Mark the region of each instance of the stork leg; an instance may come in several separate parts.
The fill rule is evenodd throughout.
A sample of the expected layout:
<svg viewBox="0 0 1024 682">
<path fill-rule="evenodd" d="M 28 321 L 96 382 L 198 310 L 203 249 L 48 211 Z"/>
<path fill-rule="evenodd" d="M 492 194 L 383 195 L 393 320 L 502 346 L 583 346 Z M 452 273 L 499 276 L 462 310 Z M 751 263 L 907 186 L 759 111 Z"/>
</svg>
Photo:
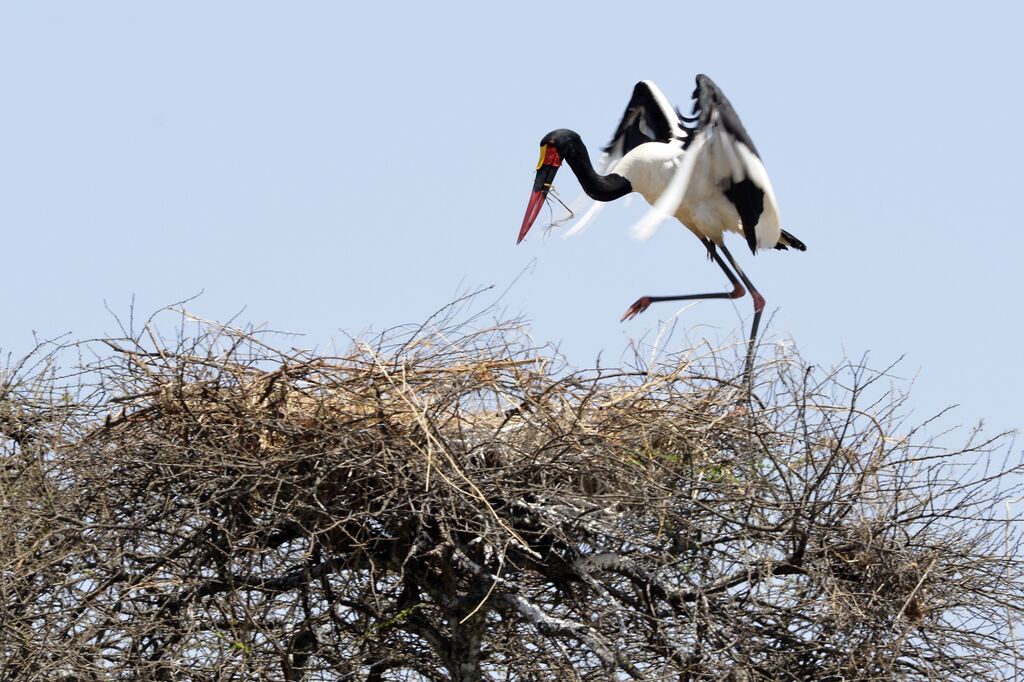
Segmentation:
<svg viewBox="0 0 1024 682">
<path fill-rule="evenodd" d="M 748 349 L 745 367 L 745 375 L 748 380 L 748 384 L 752 382 L 753 361 L 757 334 L 761 317 L 766 301 L 753 285 L 725 246 L 723 245 L 721 249 L 732 267 L 739 276 L 743 283 L 750 291 L 754 304 L 754 313 L 748 345 Z"/>
<path fill-rule="evenodd" d="M 629 320 L 646 310 L 652 303 L 670 301 L 710 299 L 733 299 L 742 297 L 746 293 L 743 285 L 718 254 L 713 243 L 702 239 L 708 251 L 709 257 L 718 264 L 733 285 L 733 290 L 729 292 L 721 292 L 685 295 L 671 296 L 643 296 L 631 305 L 624 314 L 620 321 Z"/>
<path fill-rule="evenodd" d="M 621 319 L 624 321 L 633 318 L 644 311 L 654 302 L 708 299 L 733 299 L 742 297 L 745 293 L 744 285 L 750 291 L 754 304 L 754 314 L 748 344 L 748 349 L 744 373 L 750 386 L 752 382 L 752 375 L 755 344 L 760 321 L 765 304 L 765 300 L 752 284 L 726 247 L 722 245 L 718 246 L 725 255 L 729 265 L 726 264 L 718 254 L 714 243 L 702 239 L 708 251 L 710 258 L 717 263 L 733 285 L 733 291 L 727 292 L 698 294 L 675 296 L 643 296 L 630 306 Z"/>
</svg>

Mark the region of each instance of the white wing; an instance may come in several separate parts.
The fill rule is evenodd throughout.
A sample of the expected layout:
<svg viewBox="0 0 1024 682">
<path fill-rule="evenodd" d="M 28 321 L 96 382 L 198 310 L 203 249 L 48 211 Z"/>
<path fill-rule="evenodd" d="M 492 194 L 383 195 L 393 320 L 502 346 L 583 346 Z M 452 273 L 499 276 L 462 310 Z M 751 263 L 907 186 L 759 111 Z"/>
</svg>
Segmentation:
<svg viewBox="0 0 1024 682">
<path fill-rule="evenodd" d="M 692 122 L 684 131 L 684 150 L 679 167 L 653 207 L 631 230 L 634 236 L 643 239 L 651 237 L 665 217 L 674 214 L 686 196 L 696 167 L 701 175 L 698 187 L 721 192 L 736 208 L 745 238 L 752 251 L 758 248 L 774 248 L 779 242 L 781 234 L 775 196 L 765 168 L 752 141 L 730 102 L 712 80 L 704 75 L 697 75 L 692 118 L 683 119 L 683 123 Z M 702 201 L 700 197 L 690 197 L 694 201 Z"/>
<path fill-rule="evenodd" d="M 601 175 L 612 172 L 621 159 L 633 149 L 641 144 L 654 141 L 667 142 L 684 138 L 688 133 L 682 126 L 678 114 L 658 87 L 652 81 L 646 80 L 635 84 L 631 98 L 611 140 L 603 149 L 603 155 L 596 168 Z M 594 202 L 566 232 L 564 238 L 577 235 L 603 210 L 604 202 Z"/>
<path fill-rule="evenodd" d="M 675 214 L 686 195 L 696 162 L 703 150 L 705 143 L 705 136 L 700 135 L 679 158 L 677 168 L 667 186 L 650 210 L 630 230 L 631 235 L 636 239 L 647 240 L 655 233 L 665 219 Z"/>
</svg>

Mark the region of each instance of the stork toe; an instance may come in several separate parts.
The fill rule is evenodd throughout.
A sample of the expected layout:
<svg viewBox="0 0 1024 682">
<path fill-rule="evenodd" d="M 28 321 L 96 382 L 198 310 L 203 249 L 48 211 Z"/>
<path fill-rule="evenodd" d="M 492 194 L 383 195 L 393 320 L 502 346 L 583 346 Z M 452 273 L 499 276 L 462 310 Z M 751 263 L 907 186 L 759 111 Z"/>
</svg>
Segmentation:
<svg viewBox="0 0 1024 682">
<path fill-rule="evenodd" d="M 621 318 L 620 322 L 632 319 L 647 309 L 652 303 L 651 297 L 645 296 L 639 299 L 630 306 Z"/>
</svg>

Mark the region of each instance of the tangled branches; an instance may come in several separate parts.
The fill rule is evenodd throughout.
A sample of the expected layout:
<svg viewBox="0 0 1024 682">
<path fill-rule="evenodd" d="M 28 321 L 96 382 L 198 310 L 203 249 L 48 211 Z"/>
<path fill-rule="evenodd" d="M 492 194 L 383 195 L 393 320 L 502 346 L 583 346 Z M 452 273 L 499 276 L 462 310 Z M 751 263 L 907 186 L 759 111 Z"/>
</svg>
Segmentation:
<svg viewBox="0 0 1024 682">
<path fill-rule="evenodd" d="M 1001 501 L 1019 496 L 1005 443 L 973 433 L 960 449 L 942 448 L 902 422 L 903 397 L 881 386 L 886 375 L 854 364 L 832 372 L 818 372 L 790 353 L 758 365 L 758 405 L 739 409 L 722 353 L 690 354 L 655 368 L 573 372 L 508 324 L 477 328 L 438 318 L 417 329 L 394 331 L 336 356 L 273 349 L 260 334 L 208 323 L 169 344 L 151 329 L 79 347 L 93 356 L 62 376 L 53 358 L 0 376 L 0 679 L 349 680 L 605 679 L 774 680 L 1003 679 L 1019 665 L 1012 637 L 1024 603 L 1017 522 L 1002 518 Z"/>
</svg>

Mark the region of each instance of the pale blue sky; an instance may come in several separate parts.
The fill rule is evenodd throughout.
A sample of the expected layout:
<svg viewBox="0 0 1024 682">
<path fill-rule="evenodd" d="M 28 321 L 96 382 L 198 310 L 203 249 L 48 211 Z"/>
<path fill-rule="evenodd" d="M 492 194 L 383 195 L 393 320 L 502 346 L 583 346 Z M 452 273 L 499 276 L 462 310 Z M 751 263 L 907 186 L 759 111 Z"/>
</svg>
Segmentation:
<svg viewBox="0 0 1024 682">
<path fill-rule="evenodd" d="M 536 262 L 502 300 L 509 311 L 530 318 L 535 339 L 558 343 L 577 366 L 618 362 L 631 337 L 651 336 L 678 308 L 665 303 L 622 325 L 618 317 L 638 296 L 716 290 L 726 283 L 692 235 L 669 223 L 647 244 L 630 240 L 625 230 L 642 212 L 642 201 L 610 207 L 577 239 L 542 238 L 546 212 L 522 246 L 514 243 L 530 191 L 540 137 L 555 127 L 575 128 L 595 152 L 613 130 L 636 80 L 655 79 L 672 101 L 687 109 L 695 73 L 706 72 L 725 90 L 742 117 L 771 173 L 785 227 L 808 243 L 808 252 L 749 254 L 737 238 L 734 252 L 776 313 L 767 337 L 793 340 L 806 358 L 823 366 L 869 351 L 876 366 L 906 354 L 900 374 L 918 377 L 911 402 L 920 417 L 955 402 L 957 422 L 984 419 L 995 429 L 1022 426 L 1021 221 L 1022 11 L 1016 2 L 888 2 L 853 3 L 629 3 L 471 3 L 445 8 L 434 3 L 106 2 L 0 2 L 0 244 L 5 286 L 0 347 L 17 356 L 32 347 L 32 334 L 89 337 L 117 330 L 103 303 L 124 314 L 133 295 L 142 314 L 204 290 L 193 311 L 221 320 L 246 307 L 240 320 L 306 334 L 296 345 L 325 347 L 349 333 L 421 320 L 461 290 L 491 283 L 503 290 L 535 258 Z M 738 340 L 750 319 L 750 300 L 702 302 L 679 317 L 689 339 Z M 565 197 L 577 193 L 567 170 L 557 183 Z"/>
</svg>

